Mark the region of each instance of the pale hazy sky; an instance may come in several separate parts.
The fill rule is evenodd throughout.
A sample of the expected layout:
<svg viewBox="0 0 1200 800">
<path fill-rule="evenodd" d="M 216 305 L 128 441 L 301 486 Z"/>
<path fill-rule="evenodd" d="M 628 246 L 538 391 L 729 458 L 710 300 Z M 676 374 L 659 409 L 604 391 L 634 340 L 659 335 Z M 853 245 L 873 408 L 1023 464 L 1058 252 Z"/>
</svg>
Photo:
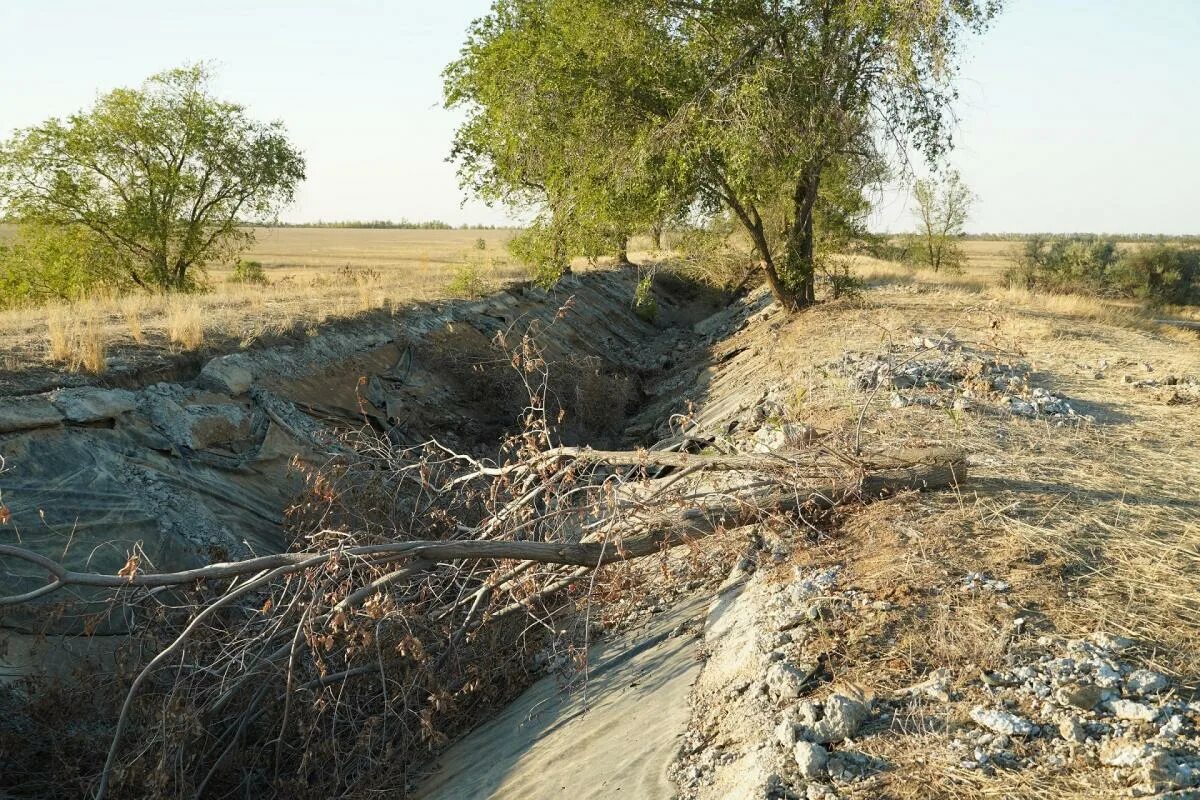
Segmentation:
<svg viewBox="0 0 1200 800">
<path fill-rule="evenodd" d="M 308 179 L 285 219 L 439 218 L 451 222 L 505 222 L 505 211 L 463 201 L 452 167 L 445 160 L 456 118 L 440 108 L 441 68 L 456 55 L 469 21 L 487 11 L 488 0 L 344 0 L 320 2 L 269 2 L 265 0 L 152 0 L 0 0 L 0 134 L 90 105 L 98 93 L 138 82 L 156 71 L 198 60 L 214 60 L 220 69 L 216 90 L 224 97 L 246 104 L 255 117 L 281 119 L 308 159 Z M 973 231 L 1078 231 L 1200 233 L 1200 0 L 1014 0 L 987 36 L 971 44 L 960 87 L 958 146 L 952 161 L 980 198 L 969 226 Z M 892 195 L 877 212 L 879 226 L 901 231 L 912 224 L 902 199 Z"/>
</svg>

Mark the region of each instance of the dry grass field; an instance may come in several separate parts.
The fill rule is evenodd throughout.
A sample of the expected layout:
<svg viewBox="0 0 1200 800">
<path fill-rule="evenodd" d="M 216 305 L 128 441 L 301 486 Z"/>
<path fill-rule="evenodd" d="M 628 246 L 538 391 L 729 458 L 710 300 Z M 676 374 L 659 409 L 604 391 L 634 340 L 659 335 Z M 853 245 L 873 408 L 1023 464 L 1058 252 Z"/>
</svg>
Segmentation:
<svg viewBox="0 0 1200 800">
<path fill-rule="evenodd" d="M 136 364 L 210 354 L 315 332 L 322 325 L 367 314 L 390 313 L 411 303 L 488 292 L 509 281 L 527 278 L 526 270 L 510 258 L 505 245 L 513 230 L 422 230 L 339 228 L 257 228 L 256 243 L 242 258 L 261 262 L 267 284 L 233 282 L 234 264 L 222 264 L 208 269 L 209 293 L 179 297 L 145 294 L 94 297 L 79 302 L 0 312 L 0 392 L 31 391 L 53 384 L 64 373 L 103 374 L 117 355 L 121 361 Z M 1002 276 L 1021 244 L 1016 241 L 965 241 L 968 265 L 961 273 L 930 273 L 863 256 L 854 257 L 852 270 L 871 285 L 924 284 L 981 294 L 988 298 L 1123 324 L 1149 324 L 1149 314 L 1133 304 L 1102 302 L 1088 297 L 1036 295 L 1004 289 Z M 633 241 L 633 259 L 647 259 L 648 240 Z M 13 235 L 12 226 L 0 225 L 0 241 Z"/>
<path fill-rule="evenodd" d="M 473 288 L 486 291 L 525 276 L 525 270 L 511 261 L 504 246 L 511 230 L 443 230 L 274 228 L 256 230 L 256 243 L 242 258 L 261 262 L 268 281 L 266 285 L 231 283 L 234 264 L 220 265 L 208 271 L 212 292 L 181 297 L 141 294 L 112 297 L 98 296 L 81 302 L 0 312 L 0 376 L 34 367 L 93 373 L 104 371 L 106 354 L 144 350 L 169 354 L 218 347 L 248 347 L 258 340 L 315 328 L 330 321 L 454 295 L 453 280 L 467 264 L 474 277 Z"/>
</svg>

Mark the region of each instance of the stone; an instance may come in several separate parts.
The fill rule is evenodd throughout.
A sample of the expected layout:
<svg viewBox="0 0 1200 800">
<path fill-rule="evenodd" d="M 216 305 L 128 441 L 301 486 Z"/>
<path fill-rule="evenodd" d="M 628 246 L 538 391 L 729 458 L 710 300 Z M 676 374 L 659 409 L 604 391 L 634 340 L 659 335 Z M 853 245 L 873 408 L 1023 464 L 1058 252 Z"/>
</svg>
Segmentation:
<svg viewBox="0 0 1200 800">
<path fill-rule="evenodd" d="M 781 745 L 786 748 L 794 746 L 797 740 L 796 726 L 790 718 L 785 718 L 779 722 L 774 731 L 776 741 Z"/>
<path fill-rule="evenodd" d="M 798 698 L 801 688 L 811 673 L 811 669 L 783 662 L 775 662 L 766 670 L 765 683 L 771 697 L 777 700 L 789 700 Z"/>
<path fill-rule="evenodd" d="M 1086 683 L 1064 685 L 1058 688 L 1054 695 L 1055 699 L 1060 705 L 1069 706 L 1085 710 L 1092 710 L 1101 702 L 1102 690 L 1094 684 Z"/>
<path fill-rule="evenodd" d="M 1137 742 L 1125 739 L 1115 739 L 1104 742 L 1099 749 L 1099 758 L 1101 763 L 1108 766 L 1121 767 L 1130 767 L 1138 764 L 1153 752 L 1151 746 L 1143 742 Z"/>
<path fill-rule="evenodd" d="M 862 699 L 853 697 L 840 693 L 835 693 L 826 698 L 821 705 L 823 716 L 818 720 L 807 727 L 806 736 L 809 740 L 820 743 L 837 742 L 852 737 L 870 714 L 870 705 Z"/>
<path fill-rule="evenodd" d="M 136 408 L 138 404 L 137 395 L 130 391 L 121 389 L 106 389 L 91 387 L 61 389 L 50 394 L 50 400 L 69 422 L 84 424 L 114 419 Z"/>
<path fill-rule="evenodd" d="M 212 359 L 203 367 L 198 377 L 198 383 L 202 386 L 234 396 L 240 395 L 248 391 L 254 383 L 255 377 L 252 371 L 248 368 L 244 354 L 235 353 Z"/>
<path fill-rule="evenodd" d="M 1081 743 L 1085 741 L 1086 735 L 1082 724 L 1076 717 L 1067 717 L 1060 721 L 1058 728 L 1059 733 L 1062 739 L 1069 742 L 1076 743 Z"/>
<path fill-rule="evenodd" d="M 1102 649 L 1112 652 L 1121 652 L 1130 648 L 1134 645 L 1133 641 L 1127 638 L 1114 635 L 1103 631 L 1099 631 L 1092 634 L 1090 638 L 1093 643 Z"/>
<path fill-rule="evenodd" d="M 824 773 L 828 758 L 828 753 L 822 745 L 804 741 L 798 741 L 793 748 L 794 758 L 801 774 L 806 778 L 811 779 L 819 777 Z"/>
<path fill-rule="evenodd" d="M 1120 719 L 1145 722 L 1153 722 L 1158 716 L 1159 710 L 1148 705 L 1125 699 L 1111 700 L 1106 704 L 1110 711 Z"/>
<path fill-rule="evenodd" d="M 994 732 L 1007 735 L 1026 736 L 1033 734 L 1034 725 L 1029 721 L 1012 713 L 994 709 L 987 709 L 977 706 L 970 711 L 970 717 L 977 724 Z"/>
<path fill-rule="evenodd" d="M 1138 695 L 1154 695 L 1160 693 L 1169 686 L 1168 678 L 1160 673 L 1144 669 L 1134 670 L 1126 679 L 1125 684 L 1127 690 Z"/>
<path fill-rule="evenodd" d="M 64 418 L 58 408 L 46 398 L 40 396 L 36 397 L 6 399 L 0 402 L 0 434 L 52 426 L 61 424 Z"/>
</svg>

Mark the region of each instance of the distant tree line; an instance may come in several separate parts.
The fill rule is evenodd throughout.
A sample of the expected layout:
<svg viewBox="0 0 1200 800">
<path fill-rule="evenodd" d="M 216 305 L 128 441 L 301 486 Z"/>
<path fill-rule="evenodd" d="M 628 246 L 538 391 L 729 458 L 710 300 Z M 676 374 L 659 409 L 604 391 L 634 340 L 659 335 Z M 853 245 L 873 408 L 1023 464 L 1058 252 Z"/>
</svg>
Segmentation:
<svg viewBox="0 0 1200 800">
<path fill-rule="evenodd" d="M 1055 239 L 1060 238 L 1078 240 L 1089 240 L 1109 239 L 1121 242 L 1159 242 L 1163 243 L 1200 241 L 1200 234 L 1163 234 L 1141 233 L 1110 233 L 1080 232 L 1058 233 L 1040 232 L 1036 233 L 975 233 L 962 235 L 961 239 L 975 241 L 1025 241 L 1041 239 Z"/>
<path fill-rule="evenodd" d="M 357 220 L 301 222 L 297 223 L 276 221 L 269 223 L 264 227 L 293 228 L 333 228 L 378 229 L 433 230 L 501 230 L 516 229 L 517 226 L 503 226 L 480 224 L 462 224 L 457 227 L 440 220 L 412 221 L 402 217 L 399 221 L 387 220 Z"/>
</svg>

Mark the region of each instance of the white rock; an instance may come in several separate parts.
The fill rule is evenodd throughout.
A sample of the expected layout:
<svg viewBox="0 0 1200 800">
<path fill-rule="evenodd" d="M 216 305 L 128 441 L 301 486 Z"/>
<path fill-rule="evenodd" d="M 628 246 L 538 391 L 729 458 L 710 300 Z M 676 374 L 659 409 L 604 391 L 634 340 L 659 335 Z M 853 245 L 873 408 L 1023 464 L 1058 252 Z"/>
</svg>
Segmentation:
<svg viewBox="0 0 1200 800">
<path fill-rule="evenodd" d="M 779 722 L 774 731 L 776 740 L 781 745 L 785 747 L 793 747 L 797 740 L 797 736 L 795 724 L 790 718 L 785 718 Z"/>
<path fill-rule="evenodd" d="M 842 741 L 854 735 L 870 713 L 870 707 L 864 698 L 855 698 L 836 692 L 822 702 L 823 717 L 807 727 L 805 737 L 813 741 L 823 743 Z"/>
<path fill-rule="evenodd" d="M 1076 743 L 1082 743 L 1086 738 L 1086 734 L 1080 721 L 1073 717 L 1065 717 L 1059 724 L 1058 728 L 1060 736 L 1066 741 Z"/>
<path fill-rule="evenodd" d="M 775 662 L 766 670 L 765 681 L 769 693 L 775 700 L 787 700 L 799 698 L 801 688 L 811 672 L 810 669 L 783 662 Z"/>
<path fill-rule="evenodd" d="M 1120 767 L 1134 766 L 1152 753 L 1153 749 L 1146 743 L 1120 739 L 1106 741 L 1099 749 L 1099 758 L 1102 764 L 1109 766 Z"/>
<path fill-rule="evenodd" d="M 824 772 L 828 759 L 828 752 L 820 745 L 805 741 L 800 741 L 795 744 L 793 752 L 796 763 L 802 775 L 806 778 L 813 778 L 820 777 Z"/>
<path fill-rule="evenodd" d="M 977 706 L 970 711 L 970 718 L 981 726 L 995 732 L 1007 735 L 1027 736 L 1033 733 L 1033 725 L 1030 721 L 1008 712 Z"/>
<path fill-rule="evenodd" d="M 1120 719 L 1135 721 L 1151 722 L 1156 719 L 1159 713 L 1158 709 L 1132 700 L 1119 699 L 1111 701 L 1106 704 L 1110 711 Z"/>
<path fill-rule="evenodd" d="M 1114 652 L 1121 652 L 1128 649 L 1133 646 L 1134 642 L 1127 638 L 1114 635 L 1103 631 L 1099 631 L 1092 634 L 1090 638 L 1092 642 L 1102 649 Z"/>
<path fill-rule="evenodd" d="M 1157 694 L 1166 689 L 1169 684 L 1168 678 L 1160 673 L 1144 669 L 1134 670 L 1126 679 L 1125 685 L 1128 690 L 1136 694 L 1145 695 Z"/>
</svg>

